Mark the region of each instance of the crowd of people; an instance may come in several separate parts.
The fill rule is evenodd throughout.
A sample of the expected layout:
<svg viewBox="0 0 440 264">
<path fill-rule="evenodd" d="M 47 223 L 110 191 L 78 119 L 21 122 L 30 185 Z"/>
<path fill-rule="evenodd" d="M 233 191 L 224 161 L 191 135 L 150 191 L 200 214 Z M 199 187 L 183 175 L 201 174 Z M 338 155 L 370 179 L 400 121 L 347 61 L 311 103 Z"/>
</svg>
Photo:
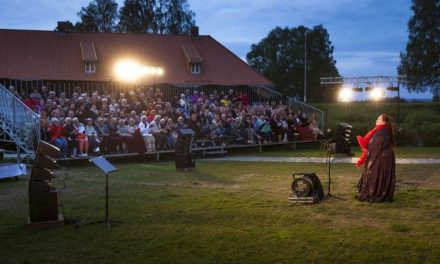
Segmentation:
<svg viewBox="0 0 440 264">
<path fill-rule="evenodd" d="M 195 132 L 195 138 L 203 143 L 212 139 L 217 145 L 236 144 L 251 144 L 290 141 L 303 134 L 309 134 L 311 140 L 322 136 L 315 116 L 293 111 L 282 102 L 251 102 L 246 92 L 230 90 L 226 92 L 213 90 L 209 94 L 202 91 L 186 89 L 182 94 L 176 95 L 170 100 L 166 100 L 160 89 L 149 88 L 144 90 L 140 88 L 117 94 L 104 90 L 100 93 L 96 91 L 90 94 L 77 87 L 69 97 L 65 92 L 56 93 L 45 86 L 35 89 L 29 94 L 23 91 L 19 92 L 12 86 L 8 89 L 22 99 L 25 104 L 40 115 L 40 122 L 42 139 L 52 143 L 60 148 L 65 156 L 69 157 L 102 154 L 135 152 L 142 153 L 175 148 L 179 129 L 190 128 Z"/>
</svg>

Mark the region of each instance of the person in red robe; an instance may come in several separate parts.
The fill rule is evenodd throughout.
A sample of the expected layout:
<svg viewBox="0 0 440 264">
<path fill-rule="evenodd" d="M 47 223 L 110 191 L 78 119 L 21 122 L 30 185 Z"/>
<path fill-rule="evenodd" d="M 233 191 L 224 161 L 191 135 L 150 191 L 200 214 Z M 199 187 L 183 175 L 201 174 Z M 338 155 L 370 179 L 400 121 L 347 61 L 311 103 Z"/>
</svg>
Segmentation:
<svg viewBox="0 0 440 264">
<path fill-rule="evenodd" d="M 392 124 L 388 115 L 382 114 L 377 118 L 375 128 L 368 132 L 365 137 L 358 136 L 357 139 L 363 153 L 356 163 L 356 167 L 364 166 L 363 172 L 358 184 L 359 195 L 357 197 L 360 201 L 375 202 L 391 202 L 393 198 L 395 187 L 395 166 L 394 141 Z"/>
</svg>

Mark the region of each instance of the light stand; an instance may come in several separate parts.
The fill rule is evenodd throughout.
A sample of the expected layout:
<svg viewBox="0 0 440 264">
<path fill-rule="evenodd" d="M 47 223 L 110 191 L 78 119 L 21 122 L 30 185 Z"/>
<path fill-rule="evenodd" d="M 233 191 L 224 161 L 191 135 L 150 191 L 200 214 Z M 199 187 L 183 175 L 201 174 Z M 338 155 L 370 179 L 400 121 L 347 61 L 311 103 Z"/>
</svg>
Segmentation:
<svg viewBox="0 0 440 264">
<path fill-rule="evenodd" d="M 104 223 L 107 225 L 108 229 L 111 229 L 111 224 L 114 223 L 123 223 L 122 221 L 112 220 L 110 220 L 109 213 L 108 199 L 109 195 L 108 189 L 108 177 L 109 173 L 116 171 L 118 170 L 103 157 L 99 156 L 100 157 L 93 158 L 89 160 L 90 162 L 94 163 L 97 167 L 103 171 L 106 177 L 106 206 L 105 219 L 97 221 L 89 222 L 88 222 L 84 224 L 89 224 Z"/>
</svg>

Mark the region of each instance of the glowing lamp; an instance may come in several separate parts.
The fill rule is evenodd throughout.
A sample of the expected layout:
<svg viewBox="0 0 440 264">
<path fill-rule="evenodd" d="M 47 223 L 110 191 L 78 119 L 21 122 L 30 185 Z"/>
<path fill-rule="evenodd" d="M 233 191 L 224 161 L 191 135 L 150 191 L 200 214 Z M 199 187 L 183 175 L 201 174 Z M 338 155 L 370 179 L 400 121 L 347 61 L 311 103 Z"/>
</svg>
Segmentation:
<svg viewBox="0 0 440 264">
<path fill-rule="evenodd" d="M 375 88 L 370 91 L 370 97 L 375 101 L 377 101 L 383 98 L 384 96 L 384 90 L 380 88 Z"/>
<path fill-rule="evenodd" d="M 143 73 L 143 68 L 140 64 L 135 61 L 131 60 L 124 60 L 119 62 L 115 65 L 115 66 L 114 70 L 117 77 L 119 79 L 126 82 L 135 82 L 140 78 L 142 77 Z"/>
<path fill-rule="evenodd" d="M 353 96 L 353 94 L 352 89 L 348 88 L 342 88 L 339 93 L 338 97 L 340 102 L 350 102 L 352 100 Z"/>
</svg>

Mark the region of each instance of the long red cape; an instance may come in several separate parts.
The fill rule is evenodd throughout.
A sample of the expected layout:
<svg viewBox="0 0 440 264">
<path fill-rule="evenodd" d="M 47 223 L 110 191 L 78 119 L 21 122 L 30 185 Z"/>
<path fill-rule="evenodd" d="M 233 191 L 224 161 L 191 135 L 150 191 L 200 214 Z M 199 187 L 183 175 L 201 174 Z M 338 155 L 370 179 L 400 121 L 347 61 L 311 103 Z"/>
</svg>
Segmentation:
<svg viewBox="0 0 440 264">
<path fill-rule="evenodd" d="M 359 145 L 360 146 L 362 151 L 362 155 L 359 158 L 356 163 L 356 167 L 358 168 L 364 164 L 365 162 L 366 157 L 367 153 L 367 147 L 371 139 L 377 131 L 381 130 L 381 129 L 385 128 L 385 125 L 377 125 L 371 130 L 363 137 L 359 135 L 356 137 Z"/>
</svg>

